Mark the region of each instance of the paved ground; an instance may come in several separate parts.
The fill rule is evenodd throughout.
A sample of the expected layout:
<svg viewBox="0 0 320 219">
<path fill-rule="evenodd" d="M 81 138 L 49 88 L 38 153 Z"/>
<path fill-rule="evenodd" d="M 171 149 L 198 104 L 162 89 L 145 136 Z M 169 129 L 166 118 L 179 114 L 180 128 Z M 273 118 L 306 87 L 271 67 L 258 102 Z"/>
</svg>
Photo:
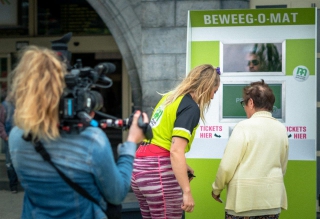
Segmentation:
<svg viewBox="0 0 320 219">
<path fill-rule="evenodd" d="M 9 189 L 9 182 L 7 176 L 5 164 L 5 157 L 3 153 L 1 153 L 1 147 L 0 149 L 0 219 L 20 219 L 20 214 L 21 216 L 23 198 L 24 194 L 23 189 L 19 186 L 19 192 L 13 195 Z M 135 196 L 132 192 L 129 192 L 123 203 L 122 219 L 142 219 L 139 207 L 139 205 Z"/>
<path fill-rule="evenodd" d="M 20 219 L 20 217 L 22 209 L 22 205 L 24 193 L 23 191 L 19 191 L 18 193 L 14 194 L 7 190 L 0 190 L 0 219 Z M 132 211 L 133 209 L 137 210 L 137 207 L 139 210 L 138 204 L 136 200 L 136 198 L 133 193 L 128 193 L 127 197 L 126 198 L 123 203 L 123 207 L 124 211 L 127 211 L 126 215 L 123 216 L 123 219 L 127 218 L 129 219 L 140 218 L 137 212 L 133 215 L 129 216 L 129 211 Z"/>
<path fill-rule="evenodd" d="M 20 219 L 22 209 L 22 205 L 24 193 L 21 187 L 18 193 L 12 194 L 9 190 L 9 185 L 8 179 L 6 175 L 6 170 L 4 160 L 4 155 L 0 153 L 0 219 Z M 139 206 L 135 196 L 132 192 L 129 192 L 126 198 L 123 203 L 122 219 L 142 219 L 139 209 Z M 317 213 L 317 218 L 315 219 L 320 219 L 320 213 Z"/>
<path fill-rule="evenodd" d="M 22 208 L 22 204 L 24 192 L 22 191 L 21 191 L 16 194 L 12 194 L 10 191 L 6 190 L 0 190 L 0 219 L 20 219 L 20 216 Z M 137 209 L 138 207 L 136 200 L 136 199 L 133 193 L 128 193 L 128 195 L 125 200 L 123 206 L 129 211 L 133 209 Z M 123 219 L 140 219 L 142 218 L 139 212 L 131 213 L 127 212 L 129 213 L 124 212 L 123 215 Z M 320 219 L 320 215 L 318 212 L 317 217 L 317 219 Z"/>
<path fill-rule="evenodd" d="M 24 192 L 19 192 L 15 194 L 13 194 L 9 191 L 7 190 L 0 190 L 0 218 L 3 219 L 20 219 L 20 216 L 22 208 L 22 204 Z"/>
</svg>

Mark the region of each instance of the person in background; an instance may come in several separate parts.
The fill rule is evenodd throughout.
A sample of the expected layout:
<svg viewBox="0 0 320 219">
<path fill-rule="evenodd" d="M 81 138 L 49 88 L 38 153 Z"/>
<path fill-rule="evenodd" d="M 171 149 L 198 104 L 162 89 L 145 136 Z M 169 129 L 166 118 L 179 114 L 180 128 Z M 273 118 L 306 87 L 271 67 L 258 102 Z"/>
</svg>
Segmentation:
<svg viewBox="0 0 320 219">
<path fill-rule="evenodd" d="M 262 72 L 266 71 L 266 64 L 262 56 L 260 56 L 257 54 L 252 52 L 248 54 L 246 58 L 247 62 L 247 67 L 249 72 Z"/>
<path fill-rule="evenodd" d="M 173 90 L 163 95 L 162 99 L 158 103 L 153 112 L 150 122 L 150 126 L 152 127 L 153 135 L 151 142 L 145 142 L 141 144 L 137 151 L 131 183 L 132 189 L 139 201 L 141 212 L 143 218 L 162 219 L 181 219 L 183 212 L 193 212 L 195 204 L 191 192 L 190 184 L 194 170 L 187 165 L 185 155 L 190 149 L 200 118 L 204 121 L 204 115 L 220 85 L 220 68 L 216 68 L 209 64 L 205 64 L 196 67 L 190 71 L 186 78 Z"/>
<path fill-rule="evenodd" d="M 2 138 L 4 146 L 5 151 L 6 163 L 7 173 L 9 181 L 9 186 L 12 193 L 17 193 L 18 189 L 18 178 L 15 170 L 13 165 L 12 164 L 11 158 L 9 150 L 10 147 L 8 143 L 8 137 L 12 128 L 14 124 L 13 122 L 14 106 L 12 102 L 10 92 L 0 106 L 0 137 Z"/>
<path fill-rule="evenodd" d="M 288 159 L 288 151 L 289 147 L 286 127 L 271 115 L 275 100 L 275 96 L 269 86 L 262 80 L 254 82 L 244 88 L 242 105 L 246 113 L 248 119 L 238 123 L 233 130 L 220 163 L 214 183 L 212 185 L 212 196 L 216 201 L 221 202 L 220 195 L 223 189 L 227 186 L 226 211 L 226 219 L 241 219 L 245 218 L 256 219 L 270 219 L 278 218 L 282 208 L 287 210 L 287 196 L 283 178 L 286 172 Z"/>
<path fill-rule="evenodd" d="M 137 122 L 141 112 L 137 111 L 134 115 L 132 123 L 128 133 L 127 141 L 119 145 L 117 163 L 115 163 L 111 146 L 107 136 L 100 128 L 89 126 L 81 130 L 71 130 L 70 133 L 62 131 L 59 127 L 59 109 L 60 99 L 65 87 L 66 64 L 61 61 L 56 52 L 49 49 L 33 46 L 29 46 L 24 49 L 17 65 L 13 72 L 13 79 L 12 90 L 16 109 L 14 116 L 15 126 L 11 131 L 9 139 L 11 157 L 18 176 L 25 191 L 21 218 L 38 219 L 58 218 L 101 219 L 106 219 L 107 203 L 116 204 L 121 204 L 130 189 L 130 180 L 132 172 L 134 156 L 137 144 L 141 142 L 145 137 L 141 128 L 139 128 Z M 51 157 L 51 160 L 59 170 L 65 174 L 69 179 L 80 186 L 90 194 L 99 204 L 86 198 L 69 186 L 53 167 L 36 151 L 33 142 L 39 140 Z M 143 122 L 148 123 L 148 116 L 143 112 Z"/>
<path fill-rule="evenodd" d="M 252 72 L 281 72 L 282 70 L 282 63 L 281 56 L 275 44 L 271 43 L 255 43 L 252 50 L 246 57 L 247 65 L 247 71 Z"/>
</svg>

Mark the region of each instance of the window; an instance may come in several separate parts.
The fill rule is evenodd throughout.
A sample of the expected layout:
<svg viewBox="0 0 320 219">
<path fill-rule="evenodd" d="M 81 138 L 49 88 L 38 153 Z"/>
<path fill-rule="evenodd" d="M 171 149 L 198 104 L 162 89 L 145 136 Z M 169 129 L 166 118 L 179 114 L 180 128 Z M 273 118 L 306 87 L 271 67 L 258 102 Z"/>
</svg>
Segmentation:
<svg viewBox="0 0 320 219">
<path fill-rule="evenodd" d="M 287 8 L 287 5 L 256 5 L 256 9 L 267 8 Z"/>
<path fill-rule="evenodd" d="M 29 7 L 29 1 L 27 0 L 6 0 L 4 1 L 0 1 L 0 37 L 17 36 L 24 36 L 30 34 L 28 33 Z"/>
<path fill-rule="evenodd" d="M 71 31 L 75 35 L 110 34 L 110 32 L 100 17 L 96 12 L 86 0 L 57 0 L 55 1 L 38 1 L 37 4 L 38 35 L 61 35 Z"/>
</svg>

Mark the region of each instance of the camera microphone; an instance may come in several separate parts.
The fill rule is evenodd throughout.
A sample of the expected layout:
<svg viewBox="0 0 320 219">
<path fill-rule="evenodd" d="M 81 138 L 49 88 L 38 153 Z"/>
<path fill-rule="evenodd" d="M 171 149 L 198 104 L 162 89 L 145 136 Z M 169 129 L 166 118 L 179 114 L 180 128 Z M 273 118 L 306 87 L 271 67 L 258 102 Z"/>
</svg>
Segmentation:
<svg viewBox="0 0 320 219">
<path fill-rule="evenodd" d="M 105 88 L 108 88 L 112 86 L 113 85 L 113 81 L 108 77 L 104 75 L 108 73 L 112 73 L 116 70 L 116 66 L 115 65 L 111 63 L 105 62 L 106 63 L 101 63 L 95 66 L 94 70 L 98 73 L 99 77 L 99 81 L 101 81 L 105 86 L 106 84 Z"/>
<path fill-rule="evenodd" d="M 109 78 L 103 75 L 100 75 L 99 79 L 102 83 L 106 85 L 106 88 L 108 88 L 112 86 L 113 84 L 113 83 L 112 79 Z"/>
<path fill-rule="evenodd" d="M 105 63 L 101 63 L 97 65 L 96 65 L 94 69 L 99 73 L 99 75 L 110 73 L 112 73 L 116 70 L 116 66 L 112 63 L 106 62 Z"/>
</svg>

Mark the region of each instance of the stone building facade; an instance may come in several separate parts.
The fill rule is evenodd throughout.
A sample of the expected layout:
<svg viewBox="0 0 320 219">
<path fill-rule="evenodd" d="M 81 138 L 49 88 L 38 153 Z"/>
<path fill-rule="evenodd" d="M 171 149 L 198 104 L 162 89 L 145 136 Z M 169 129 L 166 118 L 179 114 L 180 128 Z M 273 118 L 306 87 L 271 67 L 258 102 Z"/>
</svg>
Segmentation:
<svg viewBox="0 0 320 219">
<path fill-rule="evenodd" d="M 96 10 L 111 32 L 118 46 L 129 75 L 132 92 L 132 100 L 135 108 L 144 110 L 150 115 L 154 106 L 161 97 L 157 92 L 163 93 L 168 91 L 174 87 L 186 75 L 186 49 L 187 27 L 187 20 L 188 10 L 229 9 L 244 9 L 249 8 L 249 0 L 243 0 L 234 1 L 224 0 L 204 0 L 200 1 L 178 0 L 146 0 L 88 0 L 92 7 Z"/>
</svg>

